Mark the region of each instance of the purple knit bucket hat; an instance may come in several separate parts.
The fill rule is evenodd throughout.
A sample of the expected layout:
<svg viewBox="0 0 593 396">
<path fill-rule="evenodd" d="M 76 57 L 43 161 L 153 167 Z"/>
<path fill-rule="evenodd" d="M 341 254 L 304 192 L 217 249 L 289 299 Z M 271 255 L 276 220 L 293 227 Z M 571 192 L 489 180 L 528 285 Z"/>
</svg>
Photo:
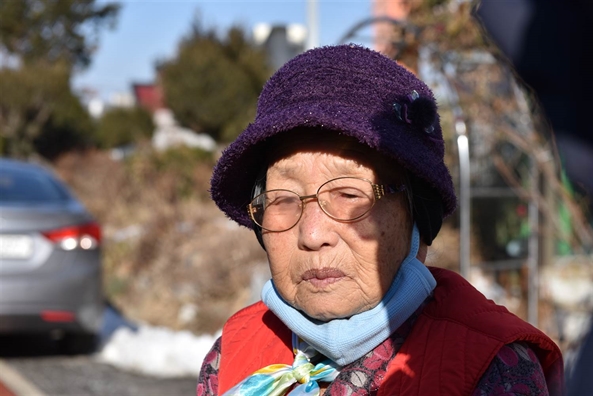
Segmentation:
<svg viewBox="0 0 593 396">
<path fill-rule="evenodd" d="M 357 45 L 341 45 L 313 49 L 294 58 L 277 71 L 265 85 L 259 98 L 256 118 L 223 153 L 214 169 L 211 181 L 211 196 L 220 209 L 230 218 L 249 228 L 254 228 L 247 209 L 257 175 L 264 165 L 265 140 L 280 133 L 288 133 L 298 127 L 321 127 L 320 132 L 330 129 L 355 138 L 360 142 L 388 156 L 436 190 L 442 201 L 445 217 L 456 209 L 456 198 L 452 180 L 444 161 L 444 143 L 433 94 L 427 86 L 410 72 L 382 54 Z"/>
</svg>

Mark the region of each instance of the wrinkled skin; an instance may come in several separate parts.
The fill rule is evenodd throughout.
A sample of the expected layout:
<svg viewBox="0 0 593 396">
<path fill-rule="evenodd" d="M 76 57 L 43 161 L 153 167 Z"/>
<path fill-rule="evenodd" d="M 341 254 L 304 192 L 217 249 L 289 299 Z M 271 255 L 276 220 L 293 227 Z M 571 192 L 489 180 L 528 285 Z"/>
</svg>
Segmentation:
<svg viewBox="0 0 593 396">
<path fill-rule="evenodd" d="M 404 192 L 385 196 L 379 200 L 368 214 L 355 222 L 340 222 L 332 219 L 324 213 L 314 199 L 308 200 L 299 223 L 291 229 L 283 232 L 263 232 L 263 237 L 275 286 L 284 300 L 310 317 L 323 321 L 348 317 L 375 307 L 387 291 L 402 261 L 408 254 L 410 242 L 411 226 L 407 199 Z M 328 180 L 342 176 L 352 176 L 368 179 L 375 183 L 398 183 L 402 181 L 401 171 L 376 153 L 362 146 L 344 151 L 344 145 L 310 145 L 292 141 L 287 146 L 274 148 L 277 155 L 267 170 L 266 189 L 288 189 L 303 195 L 315 194 L 319 186 Z M 336 139 L 349 140 L 336 135 Z"/>
</svg>

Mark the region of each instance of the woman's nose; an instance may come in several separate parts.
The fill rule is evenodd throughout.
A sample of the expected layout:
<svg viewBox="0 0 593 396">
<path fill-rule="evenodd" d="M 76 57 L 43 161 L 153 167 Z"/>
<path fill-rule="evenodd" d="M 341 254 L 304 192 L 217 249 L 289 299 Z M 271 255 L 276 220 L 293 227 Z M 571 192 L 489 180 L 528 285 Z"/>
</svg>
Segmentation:
<svg viewBox="0 0 593 396">
<path fill-rule="evenodd" d="M 335 246 L 338 240 L 338 236 L 334 231 L 334 226 L 335 221 L 322 211 L 316 198 L 312 199 L 303 200 L 303 213 L 301 219 L 297 225 L 298 229 L 298 247 L 301 249 L 315 251 L 328 247 Z"/>
</svg>

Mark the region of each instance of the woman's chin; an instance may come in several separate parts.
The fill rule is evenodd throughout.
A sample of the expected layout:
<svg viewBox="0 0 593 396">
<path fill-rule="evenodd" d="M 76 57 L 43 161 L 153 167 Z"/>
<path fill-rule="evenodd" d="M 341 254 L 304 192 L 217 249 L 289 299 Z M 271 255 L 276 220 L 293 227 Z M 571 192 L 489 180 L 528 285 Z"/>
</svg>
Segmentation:
<svg viewBox="0 0 593 396">
<path fill-rule="evenodd" d="M 344 304 L 345 299 L 341 298 L 334 301 L 326 301 L 328 302 L 317 301 L 310 305 L 306 305 L 298 308 L 309 317 L 318 321 L 327 322 L 337 319 L 345 319 L 365 310 L 365 308 L 359 307 L 345 307 Z"/>
<path fill-rule="evenodd" d="M 312 319 L 322 322 L 329 322 L 329 321 L 342 318 L 339 314 L 335 313 L 319 312 L 313 312 L 309 313 L 305 311 L 303 311 L 306 315 Z"/>
</svg>

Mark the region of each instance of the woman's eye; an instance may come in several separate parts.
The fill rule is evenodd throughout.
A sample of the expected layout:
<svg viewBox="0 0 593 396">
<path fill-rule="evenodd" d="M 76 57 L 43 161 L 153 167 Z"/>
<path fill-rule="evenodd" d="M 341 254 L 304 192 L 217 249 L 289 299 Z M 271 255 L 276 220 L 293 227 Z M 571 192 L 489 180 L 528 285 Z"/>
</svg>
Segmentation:
<svg viewBox="0 0 593 396">
<path fill-rule="evenodd" d="M 359 198 L 359 195 L 348 193 L 341 193 L 341 197 L 347 199 L 352 199 Z"/>
<path fill-rule="evenodd" d="M 357 199 L 362 197 L 362 193 L 359 191 L 355 189 L 342 189 L 337 191 L 336 192 L 335 197 L 339 199 L 349 200 L 353 199 Z"/>
<path fill-rule="evenodd" d="M 276 197 L 275 197 L 269 201 L 268 206 L 273 206 L 271 205 L 277 206 L 292 205 L 299 200 L 295 197 L 287 196 L 278 196 Z"/>
</svg>

